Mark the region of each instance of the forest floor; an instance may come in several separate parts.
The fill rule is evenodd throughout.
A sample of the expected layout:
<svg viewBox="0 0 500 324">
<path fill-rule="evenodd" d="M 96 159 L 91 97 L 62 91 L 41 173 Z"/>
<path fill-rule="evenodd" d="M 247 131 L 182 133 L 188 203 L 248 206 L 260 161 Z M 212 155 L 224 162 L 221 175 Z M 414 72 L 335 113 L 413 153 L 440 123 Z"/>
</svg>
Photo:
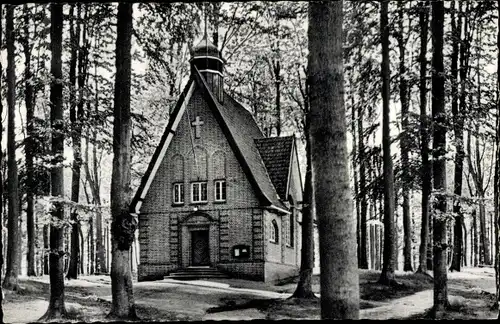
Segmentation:
<svg viewBox="0 0 500 324">
<path fill-rule="evenodd" d="M 237 279 L 231 279 L 180 281 L 168 279 L 157 281 L 134 283 L 134 294 L 138 315 L 142 321 L 160 321 L 183 320 L 188 321 L 211 320 L 292 319 L 320 319 L 319 299 L 307 302 L 289 298 L 296 288 L 296 279 L 276 285 Z M 387 287 L 376 283 L 380 271 L 360 270 L 360 318 L 373 319 L 426 319 L 433 300 L 432 277 L 420 274 L 396 272 L 398 287 Z M 495 319 L 499 311 L 491 309 L 495 298 L 495 283 L 494 270 L 490 268 L 466 268 L 461 272 L 448 273 L 448 290 L 451 309 L 444 315 L 446 319 Z M 110 311 L 111 293 L 109 276 L 83 276 L 76 280 L 65 281 L 65 294 L 66 308 L 74 321 L 106 321 L 106 314 Z M 25 323 L 37 321 L 48 308 L 49 284 L 48 276 L 34 278 L 20 277 L 21 290 L 16 293 L 6 291 L 3 305 L 5 323 Z M 319 276 L 313 276 L 313 290 L 319 294 Z"/>
</svg>

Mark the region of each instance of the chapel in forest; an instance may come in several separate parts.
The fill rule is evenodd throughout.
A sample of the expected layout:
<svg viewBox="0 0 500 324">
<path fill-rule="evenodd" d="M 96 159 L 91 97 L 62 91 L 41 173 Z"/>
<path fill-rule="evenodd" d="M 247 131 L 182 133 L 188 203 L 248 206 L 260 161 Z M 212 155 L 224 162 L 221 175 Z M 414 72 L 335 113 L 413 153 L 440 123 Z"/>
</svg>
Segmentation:
<svg viewBox="0 0 500 324">
<path fill-rule="evenodd" d="M 214 269 L 230 277 L 270 282 L 298 274 L 300 263 L 300 228 L 302 193 L 303 189 L 296 145 L 294 136 L 265 138 L 251 113 L 224 90 L 224 65 L 217 47 L 209 41 L 206 35 L 191 51 L 191 75 L 175 107 L 172 111 L 163 135 L 131 204 L 131 211 L 138 215 L 140 258 L 138 268 L 139 281 L 160 279 L 173 273 L 190 269 Z"/>
</svg>

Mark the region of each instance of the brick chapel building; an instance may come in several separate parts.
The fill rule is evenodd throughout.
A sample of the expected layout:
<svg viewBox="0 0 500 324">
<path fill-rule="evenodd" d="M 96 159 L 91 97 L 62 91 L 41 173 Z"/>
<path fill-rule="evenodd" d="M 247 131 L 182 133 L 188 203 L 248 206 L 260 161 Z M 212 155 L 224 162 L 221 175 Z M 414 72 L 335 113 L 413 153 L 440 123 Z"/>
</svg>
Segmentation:
<svg viewBox="0 0 500 324">
<path fill-rule="evenodd" d="M 302 200 L 302 185 L 295 140 L 294 136 L 265 138 L 250 112 L 224 91 L 223 61 L 217 48 L 205 37 L 192 50 L 190 78 L 172 112 L 167 126 L 132 202 L 131 210 L 139 216 L 139 234 L 140 260 L 138 268 L 139 280 L 159 279 L 181 269 L 204 266 L 212 267 L 232 277 L 264 281 L 273 281 L 298 274 L 300 263 L 300 204 Z"/>
</svg>

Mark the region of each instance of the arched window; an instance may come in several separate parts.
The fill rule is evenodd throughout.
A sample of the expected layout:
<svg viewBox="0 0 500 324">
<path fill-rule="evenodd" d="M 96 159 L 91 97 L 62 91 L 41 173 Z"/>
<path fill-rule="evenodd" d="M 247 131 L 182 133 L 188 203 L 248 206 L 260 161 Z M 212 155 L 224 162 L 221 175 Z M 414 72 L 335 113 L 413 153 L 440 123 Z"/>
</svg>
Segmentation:
<svg viewBox="0 0 500 324">
<path fill-rule="evenodd" d="M 279 241 L 279 228 L 277 223 L 276 220 L 273 219 L 271 223 L 271 236 L 270 240 L 271 242 L 278 243 Z"/>
</svg>

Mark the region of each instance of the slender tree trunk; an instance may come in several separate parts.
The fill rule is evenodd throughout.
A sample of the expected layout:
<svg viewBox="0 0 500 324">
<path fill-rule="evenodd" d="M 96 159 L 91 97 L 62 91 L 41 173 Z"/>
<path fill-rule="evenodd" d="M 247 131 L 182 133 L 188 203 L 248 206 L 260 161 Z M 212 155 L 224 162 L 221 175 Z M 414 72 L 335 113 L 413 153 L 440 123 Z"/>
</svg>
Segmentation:
<svg viewBox="0 0 500 324">
<path fill-rule="evenodd" d="M 3 209 L 4 205 L 3 194 L 3 186 L 0 186 L 0 233 L 3 233 Z M 4 260 L 4 255 L 3 250 L 4 246 L 3 241 L 3 235 L 0 235 L 0 274 L 2 273 Z M 3 45 L 2 38 L 3 30 L 2 19 L 0 19 L 0 47 L 4 46 Z M 2 288 L 0 284 L 0 305 L 2 305 L 4 293 Z M 0 322 L 4 323 L 3 322 L 3 309 L 4 308 L 0 307 Z M 1 99 L 0 102 L 0 116 L 3 116 L 3 104 Z M 0 137 L 3 137 L 3 125 L 4 124 L 0 123 Z M 0 183 L 4 184 L 3 172 L 0 171 Z M 3 65 L 0 59 L 0 75 L 3 75 Z M 0 3 L 0 17 L 3 17 L 3 7 Z M 0 166 L 3 165 L 3 154 L 0 154 Z M 1 141 L 0 142 L 0 152 L 3 152 Z M 0 90 L 2 87 L 2 78 L 0 78 Z"/>
<path fill-rule="evenodd" d="M 434 260 L 433 264 L 434 282 L 434 305 L 433 310 L 437 316 L 448 306 L 447 287 L 447 258 L 446 219 L 443 214 L 446 214 L 446 200 L 444 193 L 446 186 L 446 165 L 444 157 L 446 152 L 446 142 L 445 87 L 443 55 L 444 6 L 443 1 L 432 1 L 432 17 L 431 26 L 433 50 L 432 61 L 432 113 L 434 126 L 433 129 L 433 165 L 434 187 L 435 191 L 437 191 L 434 205 L 433 226 L 433 247 Z"/>
<path fill-rule="evenodd" d="M 34 179 L 33 162 L 34 148 L 33 144 L 34 130 L 34 124 L 33 126 L 34 116 L 33 87 L 30 81 L 32 76 L 31 69 L 31 50 L 29 40 L 29 29 L 30 25 L 29 12 L 27 4 L 23 4 L 24 22 L 24 33 L 25 37 L 23 45 L 23 49 L 25 57 L 25 69 L 24 73 L 25 79 L 25 89 L 26 121 L 26 128 L 27 136 L 25 144 L 26 168 L 26 175 L 27 179 L 26 188 L 26 193 L 27 207 L 26 211 L 27 223 L 27 239 L 28 243 L 27 264 L 27 276 L 36 276 L 35 261 L 35 254 L 36 248 L 35 243 L 36 239 L 35 234 L 34 209 Z"/>
<path fill-rule="evenodd" d="M 60 198 L 64 197 L 64 179 L 62 162 L 64 153 L 64 135 L 62 131 L 63 125 L 63 91 L 62 58 L 63 11 L 63 4 L 51 4 L 51 28 L 50 32 L 51 40 L 51 51 L 52 55 L 51 64 L 51 73 L 53 78 L 50 97 L 51 107 L 52 147 L 53 162 L 54 164 L 51 170 L 51 195 Z M 50 229 L 50 253 L 49 257 L 50 267 L 50 297 L 49 306 L 47 311 L 40 320 L 46 321 L 56 318 L 67 317 L 64 301 L 64 272 L 63 227 L 52 223 Z M 64 206 L 60 203 L 54 203 L 54 210 L 51 216 L 62 221 L 64 217 Z"/>
<path fill-rule="evenodd" d="M 315 203 L 318 222 L 320 249 L 321 319 L 359 319 L 359 288 L 356 249 L 351 248 L 356 245 L 356 222 L 352 214 L 352 201 L 350 192 L 346 135 L 346 123 L 345 119 L 342 51 L 342 42 L 343 1 L 334 2 L 312 2 L 309 7 L 309 58 L 308 77 L 310 89 L 312 170 L 322 176 L 314 178 Z"/>
<path fill-rule="evenodd" d="M 397 37 L 399 50 L 399 69 L 400 81 L 399 86 L 401 107 L 402 132 L 400 141 L 401 153 L 402 181 L 402 189 L 403 205 L 402 203 L 403 214 L 404 246 L 403 253 L 404 259 L 404 271 L 413 271 L 412 262 L 411 220 L 410 211 L 409 170 L 409 157 L 408 128 L 409 109 L 408 86 L 406 79 L 405 52 L 404 29 L 403 23 L 404 19 L 404 13 L 403 15 L 404 6 L 404 2 L 398 2 L 399 26 L 399 32 Z"/>
<path fill-rule="evenodd" d="M 480 244 L 482 248 L 480 250 L 482 262 L 487 265 L 491 265 L 490 256 L 490 249 L 486 225 L 486 216 L 484 198 L 485 198 L 484 179 L 484 175 L 482 170 L 481 157 L 479 146 L 480 146 L 479 139 L 479 126 L 477 123 L 476 128 L 476 138 L 475 142 L 476 162 L 477 168 L 476 166 L 475 179 L 477 192 L 480 199 L 479 204 L 479 214 L 480 236 Z M 477 77 L 478 86 L 477 99 L 478 107 L 481 107 L 481 87 L 482 87 L 480 75 L 480 62 L 479 62 L 481 54 L 482 38 L 482 32 L 480 24 L 478 27 L 478 34 L 477 61 L 477 66 L 478 70 Z"/>
<path fill-rule="evenodd" d="M 301 262 L 299 280 L 297 287 L 292 297 L 299 298 L 316 298 L 312 289 L 312 277 L 314 265 L 314 233 L 313 224 L 314 216 L 312 207 L 314 203 L 313 186 L 313 174 L 311 162 L 311 149 L 310 126 L 310 117 L 308 112 L 309 108 L 306 108 L 305 124 L 304 131 L 306 139 L 306 161 L 307 159 L 306 170 L 305 185 L 303 199 L 304 200 L 302 213 L 301 236 Z M 307 101 L 307 97 L 304 103 L 308 106 Z"/>
<path fill-rule="evenodd" d="M 280 62 L 281 61 L 277 60 L 273 63 L 273 67 L 275 78 L 275 82 L 276 96 L 275 100 L 276 110 L 276 124 L 277 136 L 279 137 L 281 134 L 281 100 L 280 95 L 281 77 L 280 72 L 281 74 L 281 67 Z"/>
<path fill-rule="evenodd" d="M 78 4 L 78 10 L 76 32 L 74 28 L 74 4 L 71 4 L 70 11 L 70 35 L 71 53 L 69 73 L 70 87 L 70 117 L 74 157 L 72 172 L 71 197 L 71 201 L 78 203 L 79 199 L 80 179 L 80 138 L 77 125 L 80 121 L 77 121 L 76 110 L 77 103 L 75 94 L 76 90 L 76 68 L 78 57 L 78 53 L 80 34 L 80 18 L 81 4 Z M 66 278 L 69 279 L 76 279 L 78 276 L 78 264 L 80 251 L 78 227 L 79 228 L 78 212 L 75 209 L 71 214 L 72 227 L 71 234 L 71 248 L 69 269 Z M 81 66 L 78 71 L 81 72 Z"/>
<path fill-rule="evenodd" d="M 94 203 L 97 207 L 96 218 L 96 271 L 99 273 L 108 273 L 108 268 L 106 264 L 102 230 L 102 212 L 100 208 L 101 204 L 100 193 L 100 182 L 98 172 L 97 149 L 97 145 L 93 144 L 93 174 L 94 172 L 93 191 L 92 189 Z M 96 81 L 96 97 L 95 112 L 97 115 L 99 111 L 98 108 L 98 90 L 97 79 Z M 97 135 L 94 131 L 94 143 L 98 142 L 97 141 Z"/>
<path fill-rule="evenodd" d="M 384 190 L 384 238 L 383 267 L 379 282 L 383 284 L 392 284 L 395 280 L 395 258 L 396 250 L 394 218 L 394 212 L 395 206 L 393 165 L 390 147 L 391 142 L 389 125 L 390 121 L 389 111 L 390 89 L 389 78 L 390 78 L 389 55 L 389 37 L 388 14 L 388 0 L 383 0 L 381 3 L 380 27 L 382 48 L 382 65 L 381 69 L 382 87 L 382 98 L 383 120 L 382 130 L 383 156 Z"/>
<path fill-rule="evenodd" d="M 356 131 L 355 121 L 356 119 L 356 113 L 354 101 L 354 96 L 351 92 L 351 129 L 352 139 L 351 160 L 353 173 L 354 191 L 355 215 L 356 213 L 357 226 L 356 230 L 357 238 L 357 248 L 358 264 L 358 268 L 361 268 L 362 259 L 361 246 L 361 229 L 360 208 L 359 197 L 360 199 L 359 188 L 358 174 L 356 162 L 357 158 Z"/>
<path fill-rule="evenodd" d="M 363 120 L 364 96 L 363 89 L 360 94 L 360 103 L 357 108 L 358 118 L 357 122 L 358 130 L 358 149 L 359 171 L 359 191 L 360 195 L 358 199 L 360 207 L 360 241 L 359 254 L 360 252 L 359 261 L 359 268 L 364 269 L 368 269 L 367 254 L 367 210 L 366 187 L 366 163 L 364 139 Z M 362 59 L 362 49 L 359 45 L 358 58 L 360 63 Z"/>
<path fill-rule="evenodd" d="M 132 27 L 132 3 L 119 3 L 118 8 L 116 52 L 116 71 L 114 105 L 113 150 L 113 162 L 111 190 L 112 240 L 112 263 L 111 267 L 112 301 L 111 317 L 126 318 L 135 318 L 136 314 L 132 282 L 132 278 L 129 259 L 130 255 L 129 251 L 137 224 L 136 218 L 129 213 L 129 207 L 131 195 L 130 188 L 130 156 L 131 134 L 130 93 L 131 81 L 131 49 Z"/>
<path fill-rule="evenodd" d="M 83 232 L 81 226 L 78 229 L 80 241 L 80 259 L 79 266 L 80 274 L 84 275 L 84 254 L 85 249 L 84 248 L 85 242 Z"/>
<path fill-rule="evenodd" d="M 425 273 L 428 269 L 427 264 L 427 248 L 429 240 L 429 197 L 431 190 L 431 183 L 432 171 L 429 159 L 429 142 L 428 127 L 427 104 L 427 82 L 426 78 L 427 72 L 427 62 L 426 57 L 427 49 L 428 27 L 429 14 L 428 3 L 419 2 L 420 48 L 420 52 L 419 56 L 420 68 L 419 93 L 420 93 L 420 126 L 421 148 L 421 154 L 422 164 L 421 168 L 422 190 L 421 210 L 422 215 L 421 222 L 420 245 L 419 252 L 419 266 L 417 272 Z"/>
<path fill-rule="evenodd" d="M 44 225 L 43 228 L 43 243 L 44 247 L 43 258 L 43 274 L 45 275 L 49 275 L 49 247 L 50 249 L 49 242 L 49 225 Z"/>
<path fill-rule="evenodd" d="M 456 152 L 455 157 L 454 184 L 454 194 L 459 197 L 462 195 L 463 169 L 464 154 L 463 141 L 463 122 L 462 111 L 459 111 L 458 98 L 458 71 L 457 64 L 459 53 L 459 44 L 461 40 L 461 18 L 459 17 L 457 27 L 455 16 L 455 2 L 453 2 L 451 10 L 452 42 L 451 69 L 452 83 L 451 82 L 452 96 L 452 108 L 455 143 Z M 453 257 L 450 271 L 461 271 L 461 266 L 463 243 L 462 235 L 463 217 L 461 210 L 461 202 L 457 201 L 452 208 L 455 215 L 453 252 Z M 462 61 L 459 68 L 463 69 Z M 465 83 L 465 80 L 460 81 Z"/>
<path fill-rule="evenodd" d="M 494 198 L 495 242 L 495 268 L 496 290 L 496 305 L 499 309 L 500 289 L 500 240 L 499 236 L 500 216 L 499 208 L 500 192 L 500 118 L 500 0 L 497 0 L 497 64 L 497 68 L 496 107 L 496 127 L 495 146 L 496 150 L 495 159 L 494 184 Z M 498 319 L 500 319 L 500 311 L 499 313 Z"/>
<path fill-rule="evenodd" d="M 15 87 L 16 83 L 15 68 L 15 47 L 14 24 L 14 5 L 7 5 L 6 16 L 6 36 L 7 58 L 7 98 L 8 118 L 7 143 L 8 195 L 8 231 L 7 254 L 7 264 L 5 276 L 3 283 L 3 289 L 15 290 L 19 290 L 18 279 L 18 272 L 20 267 L 19 260 L 20 249 L 19 240 L 20 231 L 19 226 L 20 212 L 18 171 L 15 151 L 16 147 L 15 138 Z"/>
<path fill-rule="evenodd" d="M 89 245 L 90 265 L 89 274 L 93 275 L 95 272 L 95 254 L 94 241 L 95 243 L 93 219 L 92 216 L 89 220 Z"/>
</svg>

